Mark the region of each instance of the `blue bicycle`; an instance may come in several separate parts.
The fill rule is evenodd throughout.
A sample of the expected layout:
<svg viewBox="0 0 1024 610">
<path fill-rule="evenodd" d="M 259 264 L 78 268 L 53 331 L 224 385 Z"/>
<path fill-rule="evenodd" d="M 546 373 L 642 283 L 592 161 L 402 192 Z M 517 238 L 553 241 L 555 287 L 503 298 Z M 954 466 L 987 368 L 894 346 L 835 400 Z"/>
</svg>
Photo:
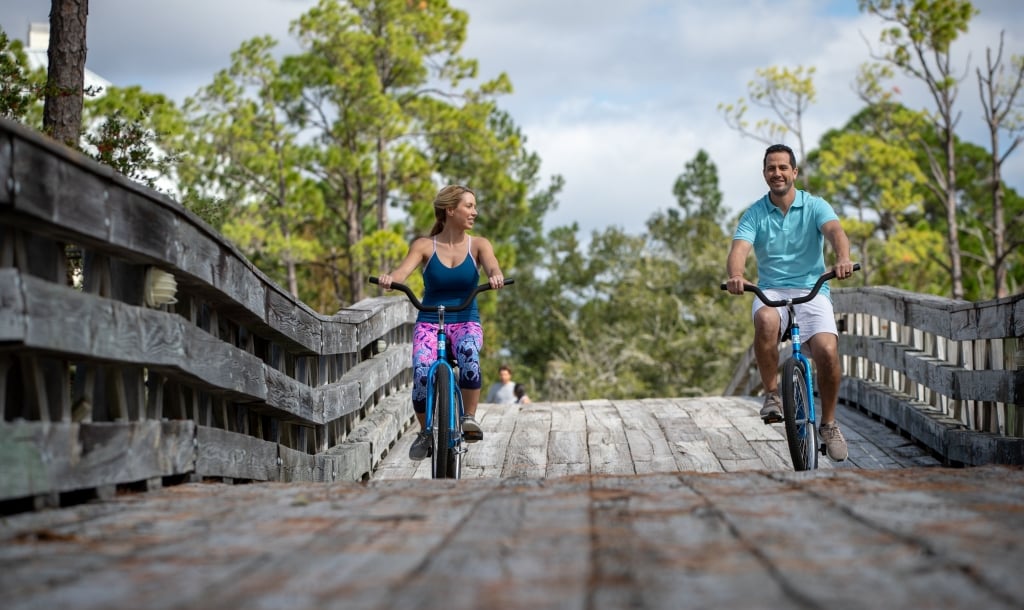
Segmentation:
<svg viewBox="0 0 1024 610">
<path fill-rule="evenodd" d="M 437 358 L 430 365 L 427 381 L 426 429 L 432 433 L 433 447 L 431 453 L 433 478 L 460 478 L 462 457 L 466 450 L 461 421 L 465 413 L 462 395 L 457 383 L 457 362 L 452 352 L 448 349 L 444 318 L 445 312 L 459 312 L 469 307 L 477 295 L 492 288 L 488 283 L 477 286 L 460 305 L 449 307 L 442 305 L 434 307 L 425 306 L 408 286 L 393 281 L 391 288 L 404 293 L 417 310 L 438 313 Z M 369 283 L 379 284 L 378 277 L 369 277 Z M 505 278 L 504 286 L 512 285 L 514 280 Z"/>
<path fill-rule="evenodd" d="M 782 366 L 781 395 L 787 442 L 795 471 L 814 470 L 818 467 L 818 455 L 827 453 L 824 444 L 818 442 L 817 417 L 813 393 L 814 385 L 811 361 L 802 353 L 799 327 L 794 306 L 813 300 L 825 282 L 836 277 L 834 270 L 820 276 L 809 294 L 799 297 L 774 300 L 768 298 L 757 285 L 749 284 L 744 285 L 744 291 L 753 293 L 768 307 L 787 307 L 789 326 L 780 338 L 780 343 L 790 340 L 792 344 L 792 352 Z M 860 269 L 860 263 L 855 263 L 853 267 L 855 271 Z M 723 282 L 720 289 L 727 290 L 727 286 Z"/>
</svg>

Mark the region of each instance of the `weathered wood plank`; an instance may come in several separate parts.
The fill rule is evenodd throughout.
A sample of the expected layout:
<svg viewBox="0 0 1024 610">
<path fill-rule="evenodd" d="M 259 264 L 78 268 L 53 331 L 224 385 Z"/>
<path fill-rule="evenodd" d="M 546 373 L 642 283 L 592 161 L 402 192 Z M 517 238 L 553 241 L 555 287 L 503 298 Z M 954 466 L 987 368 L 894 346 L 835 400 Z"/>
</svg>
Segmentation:
<svg viewBox="0 0 1024 610">
<path fill-rule="evenodd" d="M 501 476 L 502 469 L 505 465 L 507 450 L 510 445 L 520 410 L 520 405 L 501 405 L 482 403 L 478 405 L 476 417 L 484 432 L 485 436 L 483 441 L 469 445 L 463 464 L 463 478 L 485 478 Z"/>
<path fill-rule="evenodd" d="M 372 471 L 389 452 L 402 431 L 408 426 L 414 415 L 409 394 L 404 392 L 383 399 L 349 436 L 346 442 L 364 442 L 369 443 L 370 455 L 370 467 L 366 470 L 366 474 Z"/>
<path fill-rule="evenodd" d="M 876 337 L 842 335 L 840 339 L 840 351 L 845 355 L 862 357 L 904 374 L 910 379 L 946 396 L 958 400 L 976 400 L 1005 402 L 1013 404 L 1024 404 L 1024 371 L 984 370 L 969 370 L 953 365 L 908 346 Z"/>
<path fill-rule="evenodd" d="M 0 501 L 49 493 L 87 489 L 191 472 L 195 466 L 194 447 L 195 427 L 192 422 L 104 422 L 83 424 L 30 422 L 22 421 L 0 423 Z"/>
<path fill-rule="evenodd" d="M 0 269 L 0 341 L 23 342 L 26 334 L 26 312 L 24 300 L 22 295 L 21 276 L 16 269 Z"/>
<path fill-rule="evenodd" d="M 540 404 L 533 404 L 525 409 L 520 409 L 516 419 L 515 428 L 511 436 L 502 471 L 502 477 L 509 478 L 521 477 L 536 478 L 543 476 L 547 466 L 548 445 L 550 437 L 551 419 L 551 409 Z"/>
<path fill-rule="evenodd" d="M 238 433 L 200 425 L 196 429 L 197 456 L 195 470 L 199 476 L 232 478 L 262 481 L 280 480 L 278 464 L 278 444 Z"/>
<path fill-rule="evenodd" d="M 1019 508 L 1024 502 L 1024 470 L 995 466 L 971 469 L 846 470 L 793 473 L 673 474 L 559 477 L 543 481 L 486 479 L 469 484 L 452 481 L 372 481 L 368 483 L 220 485 L 195 483 L 63 509 L 17 515 L 0 521 L 0 587 L 5 591 L 5 609 L 59 607 L 70 598 L 80 610 L 125 608 L 254 607 L 276 600 L 294 607 L 598 608 L 897 607 L 1017 608 L 1024 605 L 1024 581 L 1015 576 L 1024 557 L 1024 530 Z"/>
<path fill-rule="evenodd" d="M 578 403 L 554 403 L 550 405 L 552 417 L 547 461 L 548 465 L 547 476 L 559 476 L 589 473 L 591 468 L 587 442 L 586 415 L 582 406 Z"/>
<path fill-rule="evenodd" d="M 676 471 L 677 467 L 674 454 L 654 413 L 644 401 L 616 401 L 615 406 L 619 413 L 626 436 L 634 471 L 638 474 Z"/>
<path fill-rule="evenodd" d="M 601 474 L 631 474 L 635 472 L 628 442 L 620 415 L 611 401 L 603 400 L 590 400 L 581 402 L 586 416 L 588 449 L 590 454 L 591 472 Z"/>
</svg>

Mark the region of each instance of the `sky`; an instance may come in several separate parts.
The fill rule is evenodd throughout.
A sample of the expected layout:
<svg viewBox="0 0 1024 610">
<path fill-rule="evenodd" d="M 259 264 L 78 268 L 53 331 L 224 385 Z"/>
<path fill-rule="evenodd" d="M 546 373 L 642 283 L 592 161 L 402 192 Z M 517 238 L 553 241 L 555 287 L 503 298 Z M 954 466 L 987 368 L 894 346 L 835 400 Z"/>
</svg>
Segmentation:
<svg viewBox="0 0 1024 610">
<path fill-rule="evenodd" d="M 481 79 L 492 79 L 502 72 L 509 76 L 515 92 L 498 100 L 527 136 L 526 147 L 542 159 L 542 176 L 561 175 L 566 182 L 557 207 L 544 221 L 549 228 L 577 222 L 584 237 L 611 226 L 639 234 L 651 216 L 676 205 L 671 189 L 686 165 L 703 148 L 717 167 L 725 206 L 736 213 L 767 192 L 760 170 L 765 144 L 730 130 L 717 106 L 748 96 L 748 85 L 760 67 L 814 67 L 817 99 L 804 116 L 805 143 L 811 150 L 827 130 L 842 127 L 862 106 L 851 85 L 859 68 L 879 47 L 880 20 L 857 12 L 857 0 L 450 0 L 450 4 L 469 13 L 468 36 L 461 55 L 478 60 Z M 279 41 L 283 55 L 299 50 L 288 31 L 292 21 L 316 4 L 311 0 L 91 0 L 89 4 L 87 67 L 116 86 L 137 85 L 180 102 L 211 82 L 215 72 L 228 66 L 231 53 L 248 39 L 269 34 Z M 1019 0 L 975 0 L 981 12 L 954 47 L 954 69 L 966 76 L 958 97 L 960 136 L 986 148 L 988 142 L 974 70 L 984 64 L 986 47 L 997 48 L 1000 32 L 1006 31 L 1006 54 L 1024 55 L 1024 3 Z M 0 25 L 10 36 L 24 39 L 31 21 L 48 22 L 50 0 L 5 0 L 0 7 Z M 896 79 L 902 103 L 917 109 L 931 108 L 930 98 L 922 86 L 906 78 Z M 1009 184 L 1024 192 L 1024 147 L 1011 156 L 1004 171 Z M 748 118 L 775 118 L 753 107 Z M 783 140 L 796 149 L 795 139 Z"/>
</svg>

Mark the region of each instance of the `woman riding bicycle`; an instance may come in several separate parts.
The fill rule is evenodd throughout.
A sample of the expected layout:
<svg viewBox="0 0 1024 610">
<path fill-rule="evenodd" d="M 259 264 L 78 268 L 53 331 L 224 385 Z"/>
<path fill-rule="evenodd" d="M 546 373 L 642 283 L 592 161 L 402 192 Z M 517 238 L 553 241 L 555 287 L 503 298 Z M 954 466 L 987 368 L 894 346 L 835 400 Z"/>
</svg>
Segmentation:
<svg viewBox="0 0 1024 610">
<path fill-rule="evenodd" d="M 794 187 L 798 172 L 794 153 L 788 146 L 777 144 L 767 148 L 763 162 L 763 175 L 770 191 L 745 211 L 738 224 L 727 260 L 727 289 L 734 294 L 744 294 L 744 271 L 747 255 L 753 250 L 756 256 L 759 286 L 774 299 L 806 294 L 825 269 L 823 250 L 824 240 L 828 240 L 836 254 L 835 276 L 843 281 L 851 276 L 854 265 L 851 261 L 849 240 L 831 206 L 824 200 Z M 817 367 L 822 409 L 820 431 L 830 458 L 840 462 L 848 457 L 848 448 L 835 417 L 841 375 L 838 354 L 838 334 L 828 288 L 826 284 L 815 299 L 797 307 L 805 342 Z M 787 314 L 783 309 L 765 307 L 755 298 L 752 313 L 755 330 L 754 347 L 757 364 L 766 396 L 760 417 L 767 423 L 782 420 L 777 374 L 779 361 L 778 342 L 789 321 L 781 318 Z"/>
<path fill-rule="evenodd" d="M 449 185 L 439 191 L 433 202 L 436 221 L 429 236 L 414 239 L 404 260 L 393 272 L 379 276 L 378 283 L 383 289 L 390 289 L 392 282 L 403 283 L 414 270 L 423 265 L 424 292 L 421 303 L 428 306 L 457 306 L 476 288 L 480 277 L 478 269 L 482 265 L 491 288 L 498 289 L 504 285 L 504 279 L 491 243 L 483 237 L 469 235 L 478 213 L 474 191 L 463 186 Z M 479 354 L 483 344 L 483 334 L 478 309 L 475 302 L 467 310 L 445 314 L 445 326 L 459 369 L 459 382 L 465 410 L 462 426 L 466 442 L 482 441 L 483 431 L 475 419 L 482 383 Z M 430 455 L 432 438 L 425 429 L 427 393 L 427 379 L 430 363 L 437 359 L 437 312 L 419 312 L 414 329 L 412 402 L 421 429 L 409 450 L 410 459 L 421 460 Z"/>
</svg>

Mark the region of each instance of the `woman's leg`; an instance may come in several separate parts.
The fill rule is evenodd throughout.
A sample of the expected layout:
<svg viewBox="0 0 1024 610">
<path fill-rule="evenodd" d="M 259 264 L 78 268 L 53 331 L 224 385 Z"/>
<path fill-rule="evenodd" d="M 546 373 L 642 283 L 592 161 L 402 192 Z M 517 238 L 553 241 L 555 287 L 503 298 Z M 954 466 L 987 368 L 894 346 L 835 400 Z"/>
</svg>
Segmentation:
<svg viewBox="0 0 1024 610">
<path fill-rule="evenodd" d="M 423 323 L 417 322 L 414 327 L 413 345 L 412 349 L 413 355 L 413 378 L 412 397 L 413 407 L 421 430 L 425 428 L 425 414 L 427 398 L 427 379 L 431 363 L 436 360 L 437 348 L 437 324 Z"/>
<path fill-rule="evenodd" d="M 462 392 L 466 415 L 475 416 L 480 397 L 482 384 L 482 377 L 480 365 L 480 351 L 483 345 L 483 331 L 479 323 L 472 322 L 450 324 L 447 328 L 459 368 L 459 386 Z"/>
</svg>

